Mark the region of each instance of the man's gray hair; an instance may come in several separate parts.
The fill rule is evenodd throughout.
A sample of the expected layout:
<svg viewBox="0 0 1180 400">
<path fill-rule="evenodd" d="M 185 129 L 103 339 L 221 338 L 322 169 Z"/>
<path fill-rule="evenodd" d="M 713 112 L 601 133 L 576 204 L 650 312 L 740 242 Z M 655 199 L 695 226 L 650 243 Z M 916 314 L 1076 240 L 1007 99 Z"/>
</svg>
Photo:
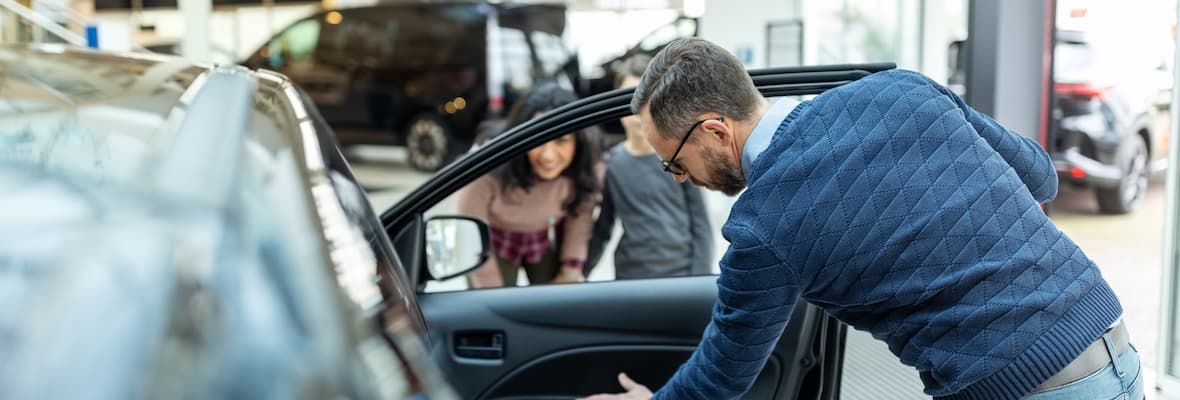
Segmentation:
<svg viewBox="0 0 1180 400">
<path fill-rule="evenodd" d="M 748 120 L 754 112 L 761 97 L 744 67 L 733 55 L 723 48 L 700 38 L 677 39 L 669 44 L 654 57 L 636 88 L 631 104 L 632 112 L 638 115 L 644 106 L 648 106 L 656 129 L 662 135 L 670 139 L 680 139 L 701 113 L 716 112 L 729 119 L 743 121 Z"/>
</svg>

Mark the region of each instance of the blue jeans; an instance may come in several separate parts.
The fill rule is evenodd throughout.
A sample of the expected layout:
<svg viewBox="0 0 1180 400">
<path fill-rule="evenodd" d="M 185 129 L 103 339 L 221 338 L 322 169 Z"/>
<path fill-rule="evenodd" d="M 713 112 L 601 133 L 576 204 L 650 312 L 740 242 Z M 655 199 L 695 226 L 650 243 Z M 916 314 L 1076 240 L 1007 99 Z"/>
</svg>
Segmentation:
<svg viewBox="0 0 1180 400">
<path fill-rule="evenodd" d="M 1034 392 L 1023 398 L 1027 400 L 1067 400 L 1084 399 L 1105 400 L 1109 399 L 1132 400 L 1144 400 L 1143 378 L 1141 372 L 1140 357 L 1133 345 L 1116 357 L 1118 362 L 1108 363 L 1106 367 L 1080 380 L 1040 392 Z"/>
</svg>

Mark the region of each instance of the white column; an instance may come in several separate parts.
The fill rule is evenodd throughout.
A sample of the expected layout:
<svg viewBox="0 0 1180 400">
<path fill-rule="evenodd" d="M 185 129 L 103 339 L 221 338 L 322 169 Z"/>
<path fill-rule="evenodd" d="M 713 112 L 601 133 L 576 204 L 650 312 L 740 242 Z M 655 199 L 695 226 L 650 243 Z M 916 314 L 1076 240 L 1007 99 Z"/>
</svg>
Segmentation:
<svg viewBox="0 0 1180 400">
<path fill-rule="evenodd" d="M 1180 39 L 1174 44 L 1173 87 L 1169 111 L 1172 140 L 1169 141 L 1169 158 L 1171 162 L 1166 174 L 1166 213 L 1163 252 L 1164 262 L 1161 279 L 1162 283 L 1159 348 L 1156 366 L 1144 366 L 1157 369 L 1157 386 L 1166 399 L 1180 397 L 1180 375 L 1177 370 L 1177 365 L 1180 359 L 1177 355 L 1177 329 L 1180 310 L 1180 280 L 1177 275 L 1180 270 L 1180 245 L 1176 242 L 1180 236 L 1180 170 L 1177 166 L 1176 160 L 1180 159 L 1180 140 L 1175 138 L 1180 130 L 1180 91 L 1176 91 L 1176 83 L 1180 82 Z M 1180 20 L 1180 6 L 1175 9 L 1177 20 Z M 1144 387 L 1150 393 L 1156 388 Z"/>
<path fill-rule="evenodd" d="M 946 34 L 947 27 L 946 22 L 947 15 L 944 0 L 921 0 L 921 9 L 923 17 L 922 24 L 921 51 L 921 71 L 936 81 L 946 83 L 948 76 L 948 49 L 951 39 Z"/>
<path fill-rule="evenodd" d="M 181 53 L 184 57 L 195 60 L 208 60 L 210 51 L 210 36 L 209 21 L 212 16 L 212 0 L 179 0 L 178 5 L 183 19 L 184 33 L 181 37 Z"/>
<path fill-rule="evenodd" d="M 817 30 L 815 26 L 818 19 L 811 15 L 811 0 L 798 0 L 797 14 L 803 21 L 803 58 L 802 56 L 803 65 L 815 65 L 818 60 L 818 40 L 816 36 Z"/>
<path fill-rule="evenodd" d="M 922 33 L 925 28 L 921 6 L 922 0 L 897 0 L 897 45 L 898 52 L 896 61 L 899 68 L 921 71 L 922 37 Z"/>
</svg>

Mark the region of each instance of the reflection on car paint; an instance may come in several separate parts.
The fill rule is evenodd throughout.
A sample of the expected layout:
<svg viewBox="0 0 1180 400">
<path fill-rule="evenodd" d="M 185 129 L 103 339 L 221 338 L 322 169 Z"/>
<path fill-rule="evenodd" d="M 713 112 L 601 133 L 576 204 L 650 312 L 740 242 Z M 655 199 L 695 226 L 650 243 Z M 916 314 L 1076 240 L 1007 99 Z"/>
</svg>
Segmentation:
<svg viewBox="0 0 1180 400">
<path fill-rule="evenodd" d="M 370 243 L 389 245 L 380 230 L 376 242 L 367 239 L 347 210 L 346 199 L 331 183 L 320 152 L 334 151 L 334 142 L 321 142 L 314 130 L 297 131 L 294 126 L 311 126 L 300 97 L 277 94 L 296 90 L 281 77 L 235 69 L 216 72 L 256 81 L 258 87 L 239 109 L 228 103 L 226 113 L 248 116 L 226 143 L 190 142 L 207 150 L 234 145 L 212 154 L 238 154 L 220 163 L 196 164 L 182 156 L 192 147 L 173 147 L 178 132 L 195 116 L 205 69 L 179 60 L 126 57 L 70 50 L 52 53 L 15 47 L 0 49 L 0 99 L 0 186 L 0 274 L 0 373 L 0 398 L 248 397 L 454 398 L 453 392 L 433 369 L 420 338 L 421 318 L 411 296 L 388 298 L 379 318 L 369 318 L 383 301 L 374 277 L 379 264 Z M 222 170 L 226 190 L 216 197 L 199 182 L 211 178 L 205 167 Z M 405 276 L 385 274 L 388 281 L 403 289 Z M 351 215 L 367 216 L 369 225 L 380 225 L 369 210 Z M 187 139 L 217 137 L 194 129 Z M 204 123 L 225 122 L 202 117 Z"/>
</svg>

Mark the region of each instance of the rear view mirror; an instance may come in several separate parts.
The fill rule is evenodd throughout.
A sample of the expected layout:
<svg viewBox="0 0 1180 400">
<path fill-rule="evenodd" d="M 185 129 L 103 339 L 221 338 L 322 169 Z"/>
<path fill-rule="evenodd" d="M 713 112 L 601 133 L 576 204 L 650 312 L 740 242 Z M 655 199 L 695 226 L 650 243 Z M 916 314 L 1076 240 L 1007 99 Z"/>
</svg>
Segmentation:
<svg viewBox="0 0 1180 400">
<path fill-rule="evenodd" d="M 425 230 L 426 262 L 431 279 L 440 281 L 462 275 L 482 265 L 490 255 L 490 235 L 486 223 L 477 219 L 461 216 L 436 216 L 427 221 Z"/>
</svg>

